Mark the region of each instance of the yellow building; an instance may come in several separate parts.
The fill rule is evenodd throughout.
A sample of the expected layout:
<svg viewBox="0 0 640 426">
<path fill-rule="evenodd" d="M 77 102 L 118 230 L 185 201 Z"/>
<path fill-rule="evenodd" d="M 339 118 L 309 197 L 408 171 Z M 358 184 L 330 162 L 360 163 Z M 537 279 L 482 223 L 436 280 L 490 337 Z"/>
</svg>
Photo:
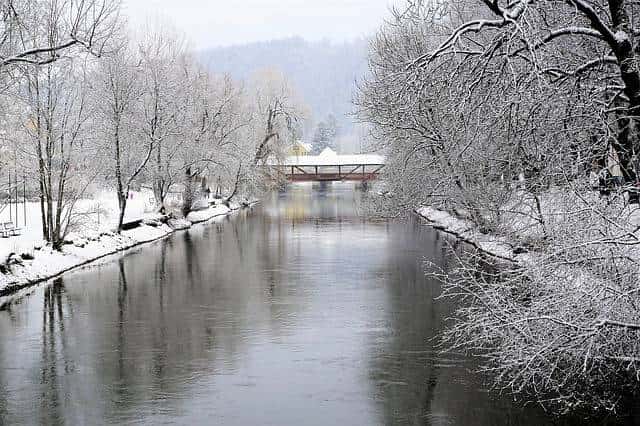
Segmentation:
<svg viewBox="0 0 640 426">
<path fill-rule="evenodd" d="M 293 156 L 303 156 L 308 155 L 310 154 L 312 150 L 312 146 L 299 140 L 296 140 L 290 148 L 288 154 L 288 155 Z"/>
</svg>

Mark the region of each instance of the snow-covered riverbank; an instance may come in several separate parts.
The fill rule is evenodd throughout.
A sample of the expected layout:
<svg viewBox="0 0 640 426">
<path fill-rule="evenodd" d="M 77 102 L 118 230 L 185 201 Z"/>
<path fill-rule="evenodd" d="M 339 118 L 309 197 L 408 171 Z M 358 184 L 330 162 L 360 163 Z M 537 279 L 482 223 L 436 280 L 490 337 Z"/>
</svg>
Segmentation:
<svg viewBox="0 0 640 426">
<path fill-rule="evenodd" d="M 485 253 L 496 258 L 513 262 L 521 262 L 530 257 L 527 253 L 518 254 L 516 248 L 513 243 L 504 238 L 488 234 L 481 233 L 471 221 L 457 216 L 446 211 L 427 206 L 418 208 L 414 211 L 417 215 L 425 220 L 433 228 L 452 235 L 470 245 L 471 245 Z"/>
<path fill-rule="evenodd" d="M 64 246 L 61 252 L 56 251 L 47 246 L 35 246 L 31 251 L 24 253 L 16 253 L 3 260 L 3 268 L 0 272 L 0 296 L 5 296 L 11 294 L 40 282 L 53 278 L 63 273 L 110 255 L 150 242 L 163 238 L 179 230 L 187 229 L 194 224 L 206 222 L 219 217 L 229 215 L 232 211 L 240 209 L 241 205 L 237 203 L 231 203 L 229 207 L 222 205 L 216 205 L 190 214 L 187 219 L 169 220 L 165 223 L 147 219 L 138 227 L 130 230 L 124 231 L 119 235 L 113 232 L 105 232 L 71 238 L 68 244 Z"/>
</svg>

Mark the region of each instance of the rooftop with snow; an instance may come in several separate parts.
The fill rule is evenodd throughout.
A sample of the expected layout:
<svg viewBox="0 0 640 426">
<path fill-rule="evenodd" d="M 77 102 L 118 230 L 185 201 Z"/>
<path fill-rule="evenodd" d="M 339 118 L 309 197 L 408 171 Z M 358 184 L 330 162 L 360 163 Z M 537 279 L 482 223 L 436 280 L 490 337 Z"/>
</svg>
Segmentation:
<svg viewBox="0 0 640 426">
<path fill-rule="evenodd" d="M 287 156 L 282 162 L 275 159 L 270 159 L 268 163 L 270 165 L 312 166 L 327 166 L 350 165 L 380 165 L 385 164 L 385 157 L 377 154 L 348 154 L 346 155 L 338 154 L 328 146 L 318 155 Z"/>
</svg>

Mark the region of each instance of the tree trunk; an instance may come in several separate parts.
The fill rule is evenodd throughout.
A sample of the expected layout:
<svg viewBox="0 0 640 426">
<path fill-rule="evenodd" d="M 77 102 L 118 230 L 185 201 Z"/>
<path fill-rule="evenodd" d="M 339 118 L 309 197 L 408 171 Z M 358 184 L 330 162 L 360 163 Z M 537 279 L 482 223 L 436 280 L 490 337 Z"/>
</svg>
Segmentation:
<svg viewBox="0 0 640 426">
<path fill-rule="evenodd" d="M 271 139 L 279 137 L 278 135 L 274 130 L 274 120 L 276 115 L 274 109 L 270 106 L 269 108 L 266 126 L 266 130 L 265 135 L 263 139 L 256 152 L 254 159 L 254 165 L 258 165 L 260 161 L 265 159 L 268 155 L 267 146 Z"/>
<path fill-rule="evenodd" d="M 156 202 L 158 206 L 158 211 L 163 214 L 165 213 L 165 206 L 164 204 L 166 196 L 165 189 L 165 183 L 162 172 L 162 159 L 161 155 L 162 145 L 160 142 L 157 144 L 156 161 L 156 175 L 154 181 L 154 195 Z"/>
<path fill-rule="evenodd" d="M 44 240 L 48 241 L 48 230 L 46 218 L 46 208 L 45 195 L 44 180 L 45 176 L 44 165 L 41 155 L 42 155 L 40 146 L 40 142 L 38 142 L 38 146 L 39 156 L 38 160 L 39 166 L 39 190 L 40 208 L 42 228 L 42 234 Z"/>
<path fill-rule="evenodd" d="M 123 183 L 121 164 L 121 151 L 119 135 L 119 124 L 116 124 L 114 134 L 115 156 L 115 176 L 118 196 L 119 214 L 119 218 L 116 233 L 121 234 L 128 194 L 128 187 L 126 193 Z M 116 117 L 116 123 L 119 123 L 119 117 Z"/>
<path fill-rule="evenodd" d="M 639 143 L 639 129 L 638 120 L 640 116 L 640 74 L 637 65 L 639 59 L 636 53 L 637 46 L 624 0 L 609 0 L 608 2 L 613 26 L 612 30 L 616 35 L 616 40 L 611 40 L 610 44 L 619 64 L 620 76 L 625 86 L 624 93 L 629 99 L 628 103 L 627 116 L 622 118 L 619 122 L 619 128 L 618 141 L 613 145 L 617 152 L 624 180 L 628 182 L 635 180 L 633 160 L 634 155 L 638 153 Z"/>
<path fill-rule="evenodd" d="M 193 205 L 195 196 L 195 192 L 193 182 L 194 177 L 191 171 L 191 168 L 188 167 L 185 172 L 185 179 L 184 186 L 183 201 L 182 212 L 185 217 L 190 213 Z"/>
<path fill-rule="evenodd" d="M 128 196 L 128 192 L 126 195 L 120 192 L 118 193 L 119 211 L 119 216 L 118 221 L 117 232 L 119 235 L 122 231 L 124 219 L 126 208 Z"/>
<path fill-rule="evenodd" d="M 227 198 L 227 202 L 230 202 L 235 195 L 237 194 L 240 184 L 240 177 L 242 166 L 242 164 L 240 164 L 237 171 L 234 186 L 234 188 L 230 196 Z"/>
</svg>

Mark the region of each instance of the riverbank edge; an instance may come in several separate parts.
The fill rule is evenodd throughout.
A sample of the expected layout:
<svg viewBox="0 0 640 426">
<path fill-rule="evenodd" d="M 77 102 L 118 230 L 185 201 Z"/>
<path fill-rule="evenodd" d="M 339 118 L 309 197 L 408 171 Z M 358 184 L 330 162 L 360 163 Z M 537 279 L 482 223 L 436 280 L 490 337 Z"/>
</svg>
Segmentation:
<svg viewBox="0 0 640 426">
<path fill-rule="evenodd" d="M 42 249 L 37 250 L 33 260 L 22 260 L 23 264 L 14 265 L 14 269 L 9 273 L 0 275 L 0 278 L 4 278 L 5 283 L 0 282 L 0 298 L 9 297 L 42 283 L 59 277 L 64 274 L 91 264 L 104 258 L 131 250 L 163 239 L 180 231 L 186 231 L 199 224 L 205 225 L 218 218 L 228 216 L 242 209 L 250 208 L 259 203 L 259 200 L 254 200 L 245 204 L 231 203 L 229 207 L 225 206 L 213 206 L 205 210 L 198 211 L 191 220 L 179 219 L 179 226 L 171 227 L 165 223 L 160 226 L 153 226 L 142 223 L 139 227 L 129 231 L 124 231 L 119 235 L 114 233 L 102 235 L 96 240 L 87 242 L 86 246 L 78 247 L 73 245 L 69 247 L 64 247 L 62 253 Z M 36 263 L 45 261 L 44 257 L 54 261 L 63 259 L 67 262 L 61 262 L 57 269 L 54 265 L 51 269 L 43 271 Z M 39 251 L 44 252 L 44 256 L 38 256 Z M 4 307 L 5 303 L 0 303 L 0 310 Z M 102 247 L 96 246 L 102 243 Z"/>
<path fill-rule="evenodd" d="M 514 244 L 508 240 L 495 235 L 482 233 L 478 231 L 477 226 L 470 221 L 447 211 L 428 206 L 423 206 L 413 210 L 418 217 L 422 219 L 431 227 L 439 231 L 449 234 L 471 246 L 483 253 L 503 262 L 516 263 L 526 262 L 529 256 L 526 254 L 518 254 L 514 252 Z"/>
</svg>

